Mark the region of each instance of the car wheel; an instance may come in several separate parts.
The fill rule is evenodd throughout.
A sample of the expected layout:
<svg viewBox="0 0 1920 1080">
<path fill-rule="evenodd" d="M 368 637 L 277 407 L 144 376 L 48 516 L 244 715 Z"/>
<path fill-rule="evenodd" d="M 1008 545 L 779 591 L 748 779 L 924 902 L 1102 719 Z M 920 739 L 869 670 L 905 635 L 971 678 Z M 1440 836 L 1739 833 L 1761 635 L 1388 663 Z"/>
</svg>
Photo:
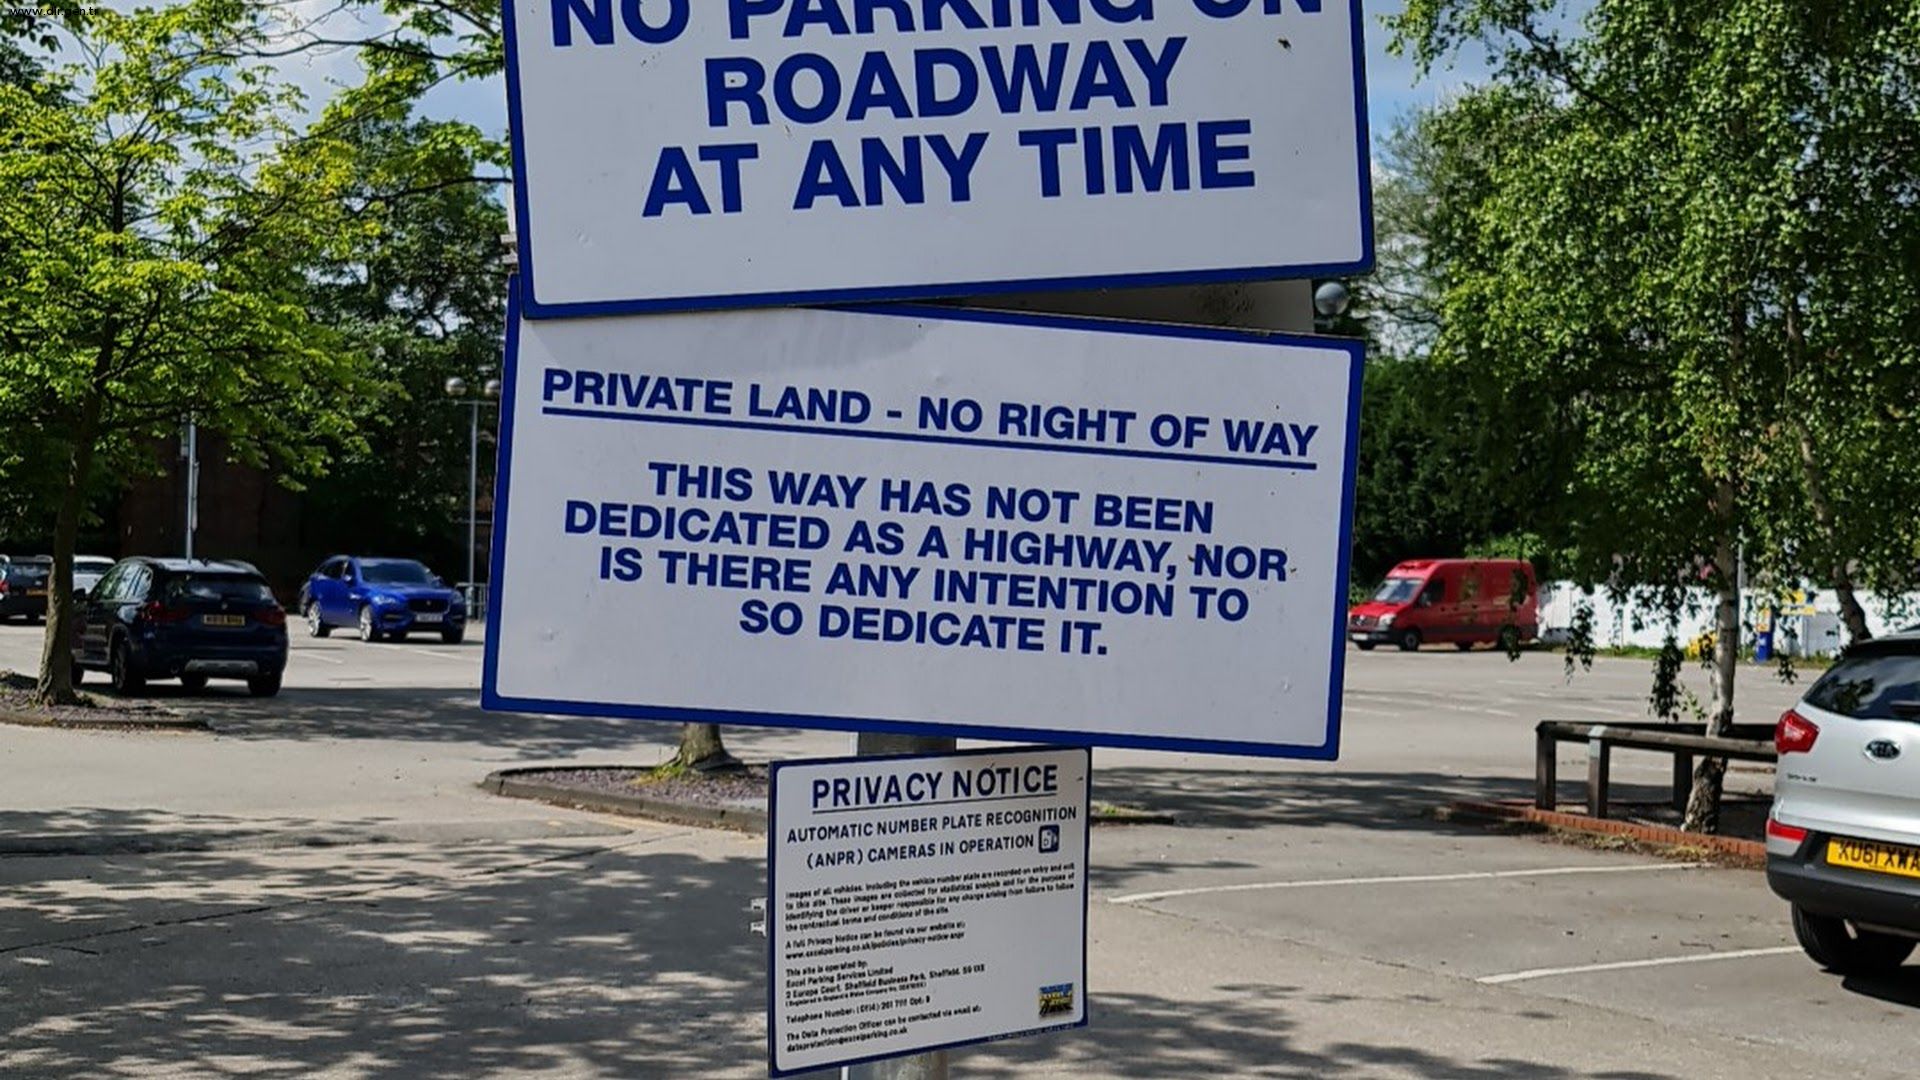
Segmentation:
<svg viewBox="0 0 1920 1080">
<path fill-rule="evenodd" d="M 1354 643 L 1362 651 L 1371 651 L 1375 648 L 1377 643 L 1370 641 L 1359 641 Z"/>
<path fill-rule="evenodd" d="M 370 643 L 380 641 L 383 635 L 375 626 L 373 611 L 370 606 L 364 606 L 359 609 L 358 620 L 359 637 L 361 641 Z"/>
<path fill-rule="evenodd" d="M 1457 650 L 1463 652 L 1471 651 L 1473 647 L 1473 643 L 1469 641 L 1463 641 L 1454 643 Z"/>
<path fill-rule="evenodd" d="M 325 638 L 329 636 L 332 628 L 323 620 L 317 602 L 309 599 L 303 610 L 309 636 L 315 638 Z"/>
<path fill-rule="evenodd" d="M 144 687 L 145 677 L 139 670 L 131 649 L 125 639 L 121 638 L 114 643 L 110 660 L 110 675 L 112 687 L 117 694 L 128 695 L 139 693 Z"/>
<path fill-rule="evenodd" d="M 271 697 L 277 695 L 281 687 L 282 675 L 278 672 L 268 675 L 260 675 L 248 678 L 247 683 L 248 689 L 251 695 L 257 697 Z"/>
<path fill-rule="evenodd" d="M 1422 636 L 1419 630 L 1410 628 L 1398 633 L 1395 637 L 1395 642 L 1399 650 L 1409 652 L 1416 651 L 1420 648 L 1422 641 Z"/>
<path fill-rule="evenodd" d="M 1808 956 L 1823 967 L 1840 975 L 1867 975 L 1888 973 L 1900 967 L 1919 944 L 1911 939 L 1852 927 L 1843 919 L 1809 913 L 1797 905 L 1792 908 L 1792 925 L 1799 943 Z"/>
<path fill-rule="evenodd" d="M 197 693 L 203 691 L 208 683 L 208 676 L 201 674 L 183 674 L 179 680 L 183 689 L 190 693 Z"/>
<path fill-rule="evenodd" d="M 85 673 L 85 668 L 80 665 L 77 661 L 70 661 L 70 683 L 77 688 L 83 684 Z"/>
</svg>

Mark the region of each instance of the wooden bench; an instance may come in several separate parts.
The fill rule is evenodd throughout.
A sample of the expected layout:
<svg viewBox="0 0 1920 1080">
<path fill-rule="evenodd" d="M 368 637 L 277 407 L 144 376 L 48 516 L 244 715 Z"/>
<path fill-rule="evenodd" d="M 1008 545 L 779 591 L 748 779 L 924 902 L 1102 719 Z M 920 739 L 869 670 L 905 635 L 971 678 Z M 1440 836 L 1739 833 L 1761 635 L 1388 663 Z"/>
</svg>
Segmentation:
<svg viewBox="0 0 1920 1080">
<path fill-rule="evenodd" d="M 1588 749 L 1587 801 L 1589 815 L 1600 818 L 1608 817 L 1608 791 L 1612 750 L 1618 748 L 1663 752 L 1673 756 L 1672 795 L 1674 809 L 1684 811 L 1691 791 L 1695 755 L 1772 763 L 1777 760 L 1769 725 L 1734 725 L 1724 736 L 1706 736 L 1704 724 L 1634 723 L 1591 723 L 1545 720 L 1536 726 L 1536 808 L 1551 810 L 1556 808 L 1558 775 L 1557 744 L 1564 742 L 1585 743 Z"/>
</svg>

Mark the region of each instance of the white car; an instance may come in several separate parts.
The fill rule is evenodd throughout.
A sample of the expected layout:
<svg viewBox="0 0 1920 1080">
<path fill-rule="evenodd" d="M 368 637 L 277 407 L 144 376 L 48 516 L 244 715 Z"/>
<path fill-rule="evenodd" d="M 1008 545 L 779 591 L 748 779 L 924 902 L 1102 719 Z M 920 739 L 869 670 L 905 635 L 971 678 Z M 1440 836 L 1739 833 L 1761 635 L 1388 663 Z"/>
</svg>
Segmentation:
<svg viewBox="0 0 1920 1080">
<path fill-rule="evenodd" d="M 76 555 L 73 560 L 72 586 L 75 596 L 86 596 L 104 575 L 116 562 L 112 559 L 94 556 Z"/>
<path fill-rule="evenodd" d="M 1792 905 L 1792 924 L 1802 948 L 1819 964 L 1840 974 L 1869 974 L 1897 969 L 1920 943 L 1920 633 L 1908 631 L 1852 647 L 1779 721 L 1774 737 L 1779 754 L 1773 806 L 1766 830 L 1768 884 Z"/>
</svg>

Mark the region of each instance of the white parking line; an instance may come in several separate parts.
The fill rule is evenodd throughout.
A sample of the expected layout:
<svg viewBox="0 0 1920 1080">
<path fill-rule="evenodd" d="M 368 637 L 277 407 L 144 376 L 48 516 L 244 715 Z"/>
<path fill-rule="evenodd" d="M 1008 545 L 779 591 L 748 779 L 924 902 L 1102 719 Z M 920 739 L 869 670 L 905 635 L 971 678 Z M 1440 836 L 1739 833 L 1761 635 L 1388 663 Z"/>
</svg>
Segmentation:
<svg viewBox="0 0 1920 1080">
<path fill-rule="evenodd" d="M 1696 869 L 1711 865 L 1703 862 L 1637 864 L 1626 866 L 1589 866 L 1421 875 L 1377 876 L 1235 884 L 1137 893 L 1108 898 L 1107 903 L 1124 904 L 1187 896 L 1236 892 L 1282 890 L 1357 885 L 1439 883 L 1523 878 L 1666 871 Z"/>
<path fill-rule="evenodd" d="M 1495 985 L 1556 976 L 1638 969 L 1716 961 L 1790 954 L 1802 951 L 1797 945 L 1704 953 L 1640 960 L 1593 964 L 1569 967 L 1536 969 L 1478 977 L 1476 981 L 1483 984 Z"/>
<path fill-rule="evenodd" d="M 401 649 L 411 652 L 449 659 L 479 661 L 479 656 L 475 653 L 452 653 L 424 647 L 394 643 L 386 647 Z"/>
<path fill-rule="evenodd" d="M 343 665 L 347 662 L 341 659 L 324 655 L 312 650 L 301 650 L 298 654 L 303 661 L 309 659 L 336 665 Z"/>
</svg>

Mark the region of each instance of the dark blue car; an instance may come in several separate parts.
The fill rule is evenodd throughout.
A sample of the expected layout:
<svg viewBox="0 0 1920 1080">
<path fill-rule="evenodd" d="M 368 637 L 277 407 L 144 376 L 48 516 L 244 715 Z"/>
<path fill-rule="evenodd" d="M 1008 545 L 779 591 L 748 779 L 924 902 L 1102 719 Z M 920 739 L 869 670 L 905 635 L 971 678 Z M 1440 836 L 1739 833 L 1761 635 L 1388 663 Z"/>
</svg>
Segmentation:
<svg viewBox="0 0 1920 1080">
<path fill-rule="evenodd" d="M 356 627 L 362 641 L 374 642 L 390 637 L 403 638 L 411 632 L 436 632 L 448 645 L 462 642 L 468 614 L 463 597 L 419 562 L 407 559 L 337 556 L 324 561 L 310 576 L 300 594 L 300 611 L 312 637 L 327 637 L 334 627 Z"/>
<path fill-rule="evenodd" d="M 259 573 L 246 563 L 191 559 L 135 557 L 116 562 L 85 598 L 71 654 L 73 680 L 77 685 L 88 671 L 107 670 L 117 693 L 136 694 L 149 679 L 177 678 L 189 692 L 203 689 L 210 678 L 242 679 L 255 696 L 270 696 L 279 692 L 288 654 L 286 614 Z"/>
</svg>

